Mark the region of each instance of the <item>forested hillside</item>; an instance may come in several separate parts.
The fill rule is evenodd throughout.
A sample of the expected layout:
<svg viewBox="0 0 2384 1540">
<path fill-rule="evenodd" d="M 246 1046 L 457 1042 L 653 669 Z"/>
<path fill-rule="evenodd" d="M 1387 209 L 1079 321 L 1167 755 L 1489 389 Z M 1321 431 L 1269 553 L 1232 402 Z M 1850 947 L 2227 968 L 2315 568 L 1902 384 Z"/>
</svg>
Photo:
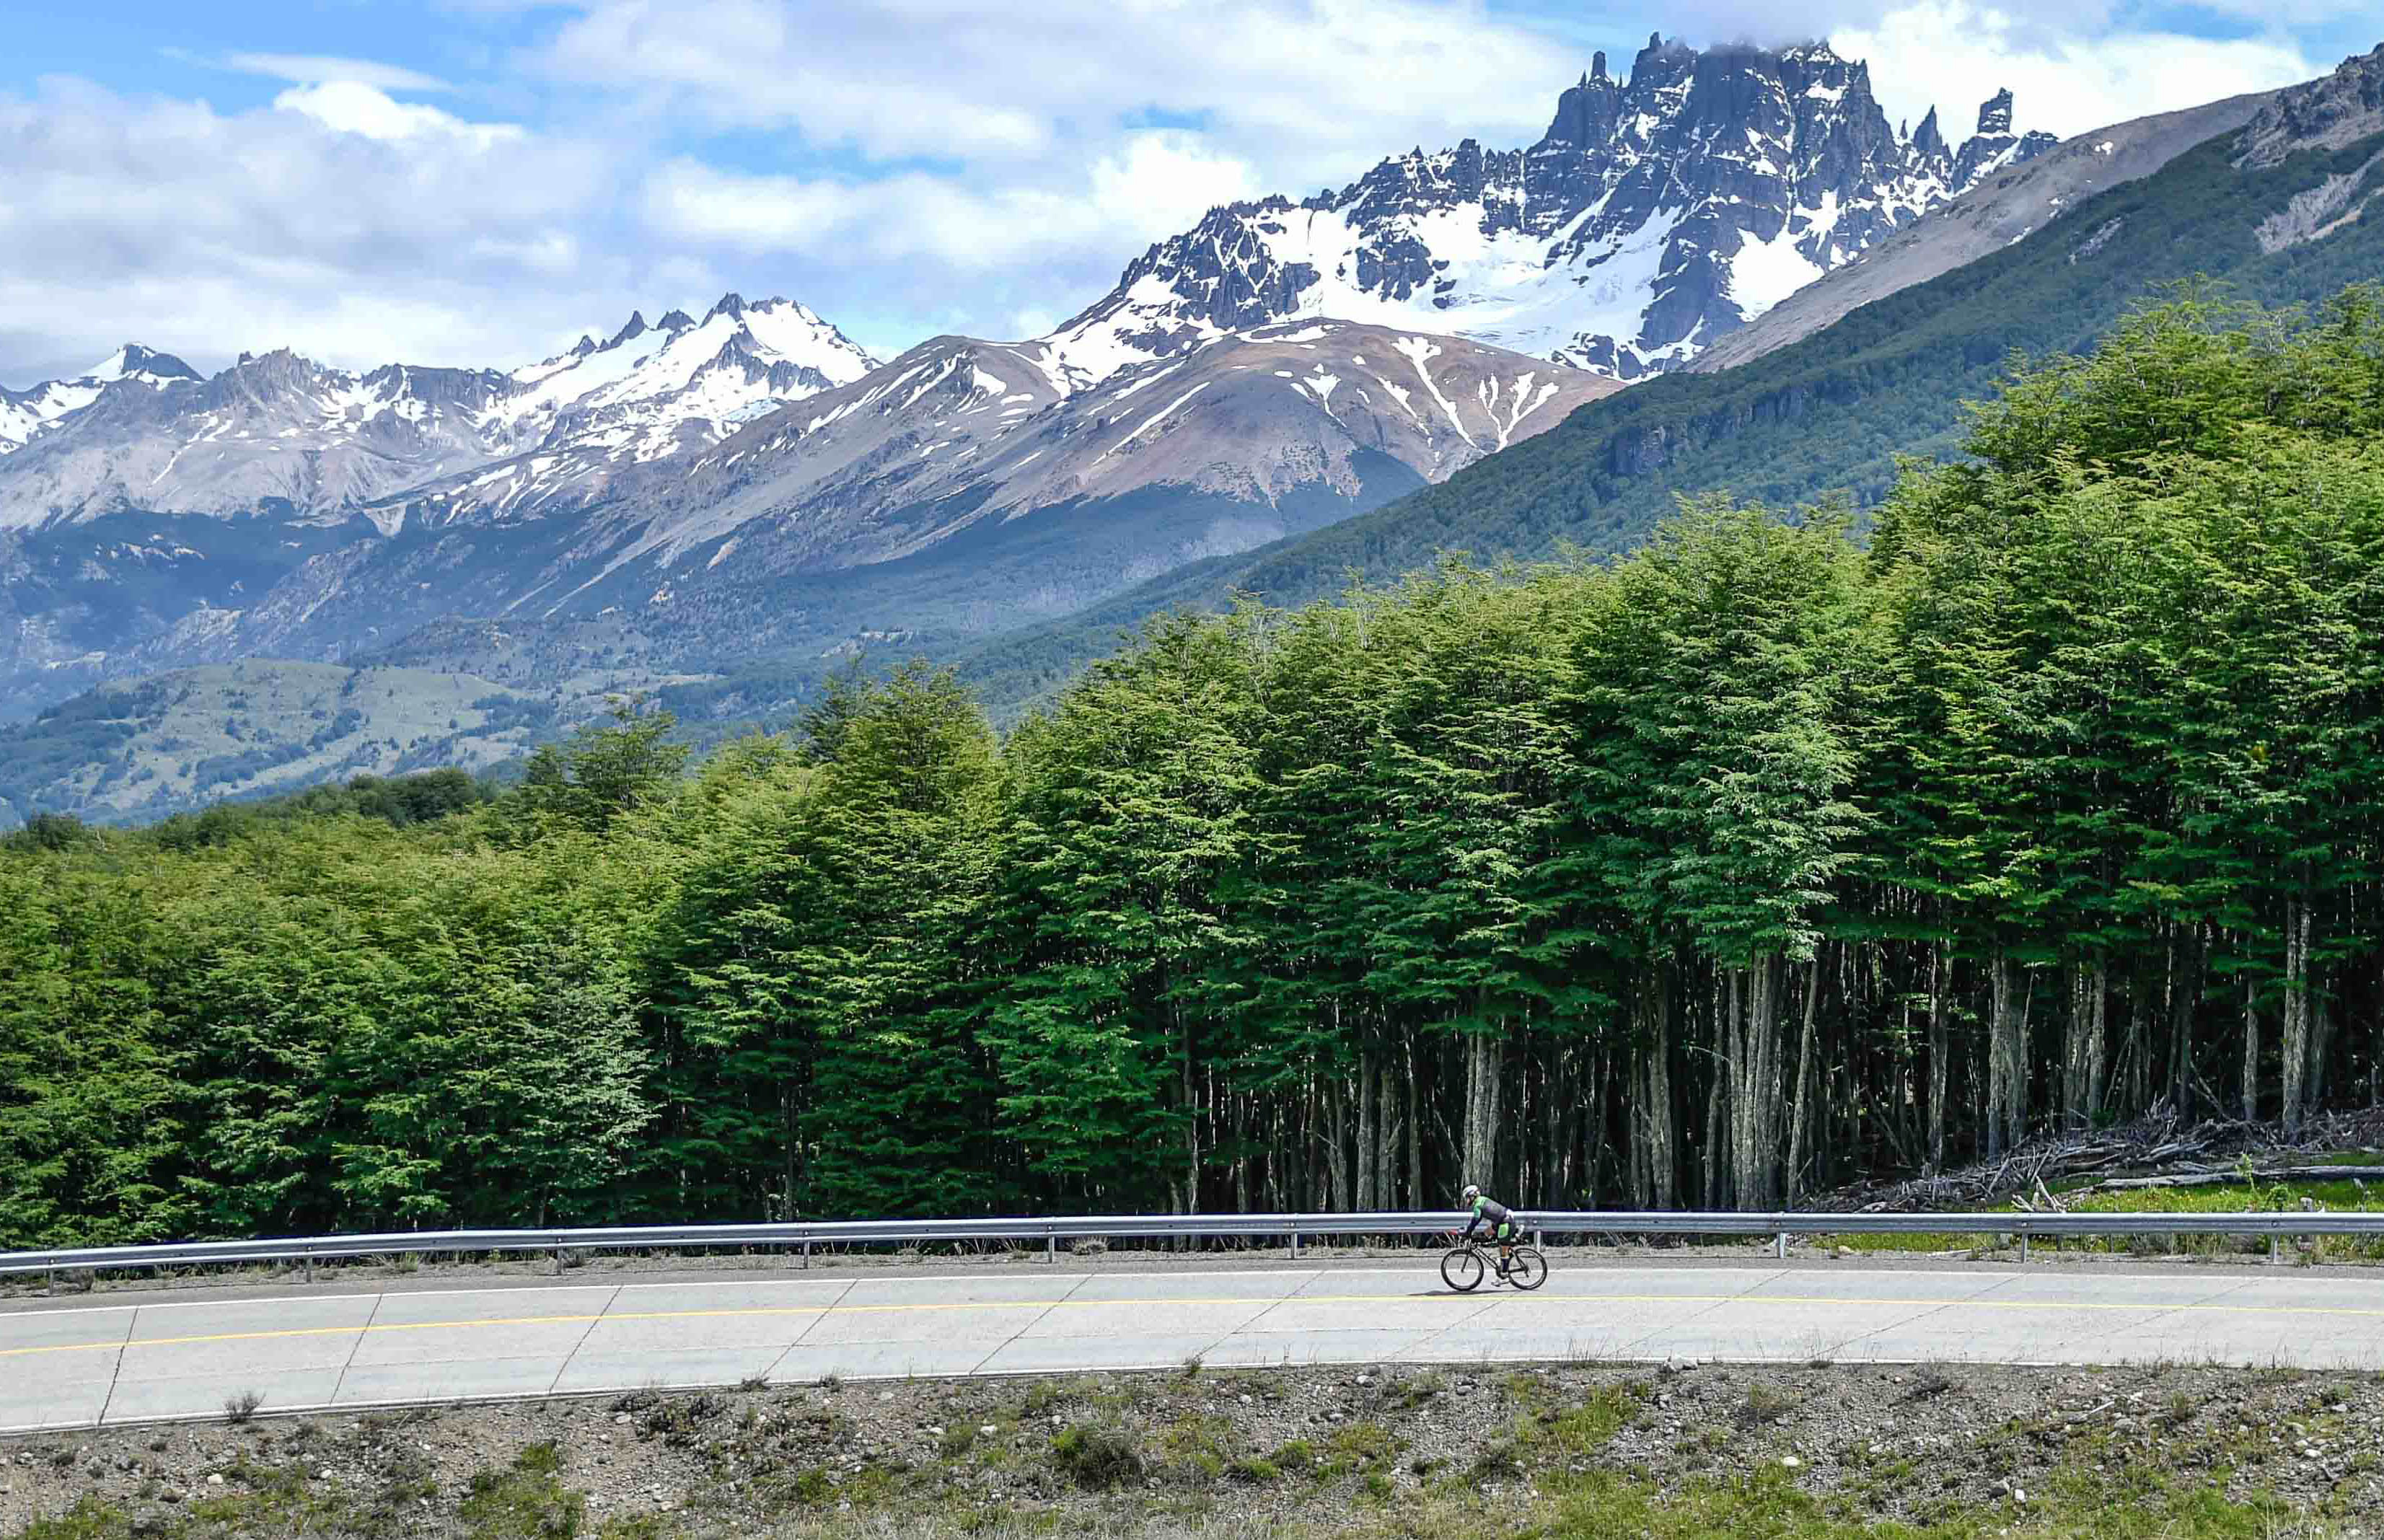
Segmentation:
<svg viewBox="0 0 2384 1540">
<path fill-rule="evenodd" d="M 1964 465 L 1907 470 L 1862 545 L 1843 514 L 1701 503 L 1626 560 L 1490 573 L 1451 565 L 1335 605 L 1166 619 L 1001 742 L 954 679 L 922 669 L 832 693 L 791 738 L 743 739 L 686 770 L 652 716 L 538 754 L 519 788 L 442 818 L 399 820 L 405 798 L 123 833 L 44 819 L 0 852 L 0 1244 L 428 1224 L 1039 1210 L 1443 1206 L 1469 1178 L 1523 1206 L 1775 1204 L 1854 1174 L 1993 1155 L 2037 1128 L 2122 1119 L 2155 1103 L 2282 1117 L 2377 1093 L 2384 908 L 2384 315 L 2358 290 L 2310 319 L 2191 302 L 2128 321 L 2095 355 L 2030 369 L 1975 420 Z"/>
<path fill-rule="evenodd" d="M 1794 503 L 1842 493 L 1866 514 L 1895 486 L 1900 456 L 1954 457 L 1964 443 L 1964 403 L 1992 394 L 2016 355 L 2037 358 L 2087 348 L 2166 282 L 2215 281 L 2235 298 L 2270 305 L 2316 302 L 2346 284 L 2384 276 L 2384 220 L 2354 203 L 2335 226 L 2280 241 L 2278 230 L 2327 187 L 2352 187 L 2384 145 L 2379 137 L 2239 168 L 2231 132 L 2179 156 L 2155 174 L 2092 196 L 2009 248 L 1862 307 L 1803 341 L 1723 373 L 1664 375 L 1579 409 L 1558 427 L 1382 508 L 1250 553 L 1197 562 L 1072 616 L 993 640 L 962 661 L 963 671 L 998 707 L 1048 691 L 1147 615 L 1178 605 L 1221 608 L 1236 590 L 1289 605 L 1336 593 L 1355 574 L 1379 583 L 1455 551 L 1486 561 L 1548 558 L 1566 546 L 1599 555 L 1633 549 L 1683 496 L 1724 491 L 1742 499 Z"/>
<path fill-rule="evenodd" d="M 47 813 L 65 813 L 95 820 L 154 818 L 229 798 L 268 795 L 344 776 L 399 773 L 443 764 L 477 771 L 513 761 L 563 728 L 552 701 L 471 676 L 408 668 L 256 659 L 186 669 L 103 687 L 43 711 L 31 722 L 0 727 L 0 829 Z"/>
</svg>

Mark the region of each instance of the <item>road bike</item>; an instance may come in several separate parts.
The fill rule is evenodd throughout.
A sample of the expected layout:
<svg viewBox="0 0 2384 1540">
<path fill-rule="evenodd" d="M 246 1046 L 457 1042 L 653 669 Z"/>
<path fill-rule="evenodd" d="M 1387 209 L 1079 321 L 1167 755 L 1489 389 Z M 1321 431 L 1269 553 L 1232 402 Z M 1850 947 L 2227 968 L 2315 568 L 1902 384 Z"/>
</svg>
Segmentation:
<svg viewBox="0 0 2384 1540">
<path fill-rule="evenodd" d="M 1479 1287 L 1486 1277 L 1525 1291 L 1536 1289 L 1546 1280 L 1546 1263 L 1539 1251 L 1530 1247 L 1516 1247 L 1504 1276 L 1500 1276 L 1490 1248 L 1451 1235 L 1459 1241 L 1441 1259 L 1440 1273 L 1447 1287 L 1459 1293 L 1469 1293 Z"/>
</svg>

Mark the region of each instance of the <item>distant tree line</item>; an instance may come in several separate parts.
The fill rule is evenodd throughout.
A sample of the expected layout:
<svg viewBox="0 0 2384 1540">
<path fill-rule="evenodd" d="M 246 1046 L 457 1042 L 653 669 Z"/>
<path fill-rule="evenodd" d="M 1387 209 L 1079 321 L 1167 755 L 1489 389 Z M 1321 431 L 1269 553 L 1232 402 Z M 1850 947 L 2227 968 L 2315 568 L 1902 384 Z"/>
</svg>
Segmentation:
<svg viewBox="0 0 2384 1540">
<path fill-rule="evenodd" d="M 738 740 L 689 768 L 661 716 L 632 714 L 540 753 L 515 787 L 366 795 L 295 815 L 209 814 L 138 832 L 28 827 L 0 848 L 0 1245 L 383 1226 L 1037 1211 L 1441 1207 L 1469 1179 L 1527 1207 L 1776 1205 L 1855 1176 L 1993 1157 L 2041 1129 L 2102 1124 L 2154 1108 L 2299 1121 L 2322 1104 L 2376 1099 L 2384 925 L 2384 320 L 2360 290 L 2311 317 L 2188 301 L 2134 317 L 2093 354 L 2024 367 L 1973 419 L 1965 463 L 1911 466 L 1863 540 L 1842 513 L 1695 503 L 1627 560 L 1485 572 L 1452 563 L 1336 604 L 1163 619 L 1000 742 L 949 674 L 840 680 L 789 734 Z"/>
</svg>

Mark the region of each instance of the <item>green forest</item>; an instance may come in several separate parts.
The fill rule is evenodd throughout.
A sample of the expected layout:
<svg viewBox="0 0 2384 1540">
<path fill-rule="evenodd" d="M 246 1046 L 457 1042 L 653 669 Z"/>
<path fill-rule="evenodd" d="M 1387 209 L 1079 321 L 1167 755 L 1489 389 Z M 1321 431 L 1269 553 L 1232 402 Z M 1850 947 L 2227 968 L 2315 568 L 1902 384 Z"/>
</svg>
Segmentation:
<svg viewBox="0 0 2384 1540">
<path fill-rule="evenodd" d="M 2311 315 L 2190 297 L 2129 317 L 2092 354 L 2015 366 L 1951 466 L 1910 464 L 1873 515 L 1692 502 L 1632 555 L 1485 571 L 1453 562 L 1335 602 L 1162 617 L 1002 739 L 949 672 L 841 681 L 785 734 L 739 739 L 690 764 L 660 714 L 636 712 L 536 754 L 517 785 L 392 781 L 113 831 L 39 818 L 0 848 L 0 1246 L 412 1226 L 1050 1211 L 1384 1209 L 1446 1206 L 1467 1179 L 1524 1207 L 1778 1205 L 1858 1176 L 1992 1158 L 2040 1130 L 2122 1121 L 2150 1109 L 2284 1120 L 2378 1095 L 2384 915 L 2384 301 L 2355 288 Z"/>
</svg>

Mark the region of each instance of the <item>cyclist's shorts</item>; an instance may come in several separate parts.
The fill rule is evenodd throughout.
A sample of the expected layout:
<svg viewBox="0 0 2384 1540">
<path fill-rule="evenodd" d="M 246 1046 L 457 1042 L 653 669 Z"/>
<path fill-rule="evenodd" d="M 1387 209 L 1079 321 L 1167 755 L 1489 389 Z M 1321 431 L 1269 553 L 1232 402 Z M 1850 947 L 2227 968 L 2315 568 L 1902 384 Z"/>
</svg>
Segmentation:
<svg viewBox="0 0 2384 1540">
<path fill-rule="evenodd" d="M 1521 1233 L 1520 1226 L 1516 1222 L 1510 1220 L 1502 1223 L 1495 1228 L 1494 1238 L 1503 1243 L 1512 1241 L 1518 1238 Z"/>
</svg>

